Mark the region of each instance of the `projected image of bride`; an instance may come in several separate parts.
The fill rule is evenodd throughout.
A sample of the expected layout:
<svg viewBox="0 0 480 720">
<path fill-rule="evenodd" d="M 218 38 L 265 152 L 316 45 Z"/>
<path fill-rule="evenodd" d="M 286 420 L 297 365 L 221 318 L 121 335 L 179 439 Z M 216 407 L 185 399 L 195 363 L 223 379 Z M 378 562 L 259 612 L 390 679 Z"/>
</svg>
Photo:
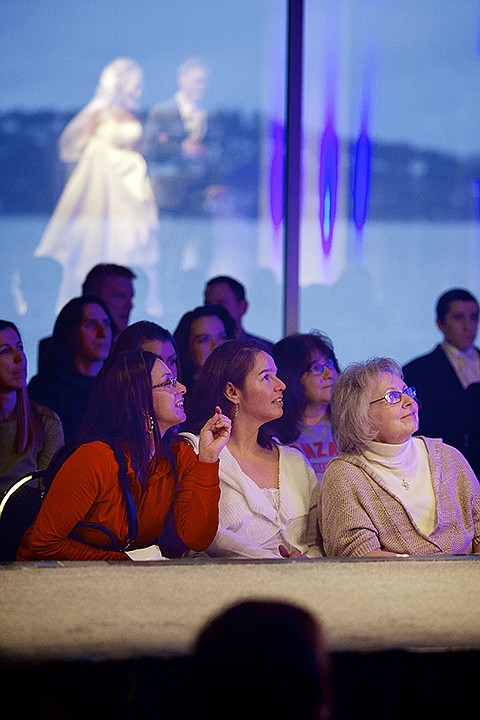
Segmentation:
<svg viewBox="0 0 480 720">
<path fill-rule="evenodd" d="M 161 315 L 161 306 L 158 291 L 158 214 L 144 158 L 137 149 L 141 143 L 143 128 L 136 114 L 142 90 L 143 70 L 134 60 L 127 58 L 116 58 L 102 70 L 93 98 L 67 125 L 60 136 L 60 159 L 73 167 L 54 211 L 34 255 L 53 258 L 63 267 L 63 273 L 56 305 L 57 313 L 69 299 L 81 293 L 81 286 L 89 270 L 98 263 L 113 263 L 139 267 L 144 273 L 148 283 L 146 310 L 151 315 Z"/>
</svg>

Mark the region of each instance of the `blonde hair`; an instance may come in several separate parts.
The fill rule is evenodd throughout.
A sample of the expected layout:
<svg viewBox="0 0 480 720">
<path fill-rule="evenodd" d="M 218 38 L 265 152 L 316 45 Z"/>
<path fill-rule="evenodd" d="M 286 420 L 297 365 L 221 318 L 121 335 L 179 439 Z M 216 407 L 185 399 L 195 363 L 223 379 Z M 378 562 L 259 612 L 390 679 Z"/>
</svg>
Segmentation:
<svg viewBox="0 0 480 720">
<path fill-rule="evenodd" d="M 397 376 L 403 380 L 403 374 L 402 369 L 398 362 L 391 358 L 377 357 L 366 361 L 353 363 L 346 367 L 339 376 L 332 390 L 330 407 L 332 431 L 337 448 L 340 452 L 359 454 L 375 439 L 378 429 L 372 417 L 370 410 L 371 393 L 373 385 L 378 381 L 380 375 L 384 373 L 390 373 Z"/>
</svg>

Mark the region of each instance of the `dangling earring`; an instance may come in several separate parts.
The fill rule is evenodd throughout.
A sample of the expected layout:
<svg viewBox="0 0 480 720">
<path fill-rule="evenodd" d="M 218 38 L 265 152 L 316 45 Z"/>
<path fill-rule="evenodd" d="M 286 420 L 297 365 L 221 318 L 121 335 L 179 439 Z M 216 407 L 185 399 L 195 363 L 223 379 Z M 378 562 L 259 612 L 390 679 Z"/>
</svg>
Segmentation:
<svg viewBox="0 0 480 720">
<path fill-rule="evenodd" d="M 234 414 L 234 418 L 237 418 L 239 414 L 239 404 L 235 404 Z"/>
<path fill-rule="evenodd" d="M 153 416 L 149 415 L 146 417 L 148 418 L 148 422 L 147 433 L 149 434 L 153 433 L 154 427 L 154 420 Z"/>
</svg>

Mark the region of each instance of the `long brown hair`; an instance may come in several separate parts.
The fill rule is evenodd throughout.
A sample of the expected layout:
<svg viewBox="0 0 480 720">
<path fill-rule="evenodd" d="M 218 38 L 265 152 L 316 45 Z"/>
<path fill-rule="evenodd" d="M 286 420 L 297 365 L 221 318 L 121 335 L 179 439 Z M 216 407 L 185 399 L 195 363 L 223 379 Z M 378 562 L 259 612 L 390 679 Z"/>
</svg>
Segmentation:
<svg viewBox="0 0 480 720">
<path fill-rule="evenodd" d="M 196 382 L 192 396 L 191 411 L 188 415 L 186 422 L 182 425 L 182 429 L 198 434 L 208 418 L 213 415 L 216 405 L 220 406 L 223 412 L 231 418 L 235 415 L 233 405 L 224 394 L 227 383 L 230 382 L 240 389 L 244 387 L 245 381 L 248 374 L 254 366 L 256 355 L 260 352 L 265 352 L 264 346 L 254 340 L 241 341 L 231 339 L 216 347 L 207 358 Z M 275 443 L 267 423 L 259 428 L 257 442 L 263 447 L 271 448 Z"/>
<path fill-rule="evenodd" d="M 16 391 L 16 401 L 13 415 L 16 421 L 17 426 L 14 451 L 18 454 L 23 454 L 30 445 L 35 449 L 43 444 L 45 436 L 45 432 L 41 417 L 35 405 L 30 399 L 26 385 Z M 13 330 L 18 335 L 20 342 L 22 341 L 20 333 L 16 325 L 10 321 L 0 320 L 0 331 L 9 328 Z"/>
</svg>

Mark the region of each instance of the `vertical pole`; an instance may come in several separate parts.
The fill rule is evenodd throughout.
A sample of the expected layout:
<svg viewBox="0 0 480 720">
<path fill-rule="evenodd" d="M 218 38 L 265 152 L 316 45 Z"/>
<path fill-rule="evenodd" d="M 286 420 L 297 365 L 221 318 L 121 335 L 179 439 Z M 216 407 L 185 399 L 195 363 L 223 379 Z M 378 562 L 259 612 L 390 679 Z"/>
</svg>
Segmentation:
<svg viewBox="0 0 480 720">
<path fill-rule="evenodd" d="M 304 0 L 288 0 L 287 53 L 287 92 L 285 152 L 284 266 L 283 331 L 285 335 L 298 331 L 299 327 L 299 254 L 301 167 L 302 107 L 303 11 Z"/>
</svg>

